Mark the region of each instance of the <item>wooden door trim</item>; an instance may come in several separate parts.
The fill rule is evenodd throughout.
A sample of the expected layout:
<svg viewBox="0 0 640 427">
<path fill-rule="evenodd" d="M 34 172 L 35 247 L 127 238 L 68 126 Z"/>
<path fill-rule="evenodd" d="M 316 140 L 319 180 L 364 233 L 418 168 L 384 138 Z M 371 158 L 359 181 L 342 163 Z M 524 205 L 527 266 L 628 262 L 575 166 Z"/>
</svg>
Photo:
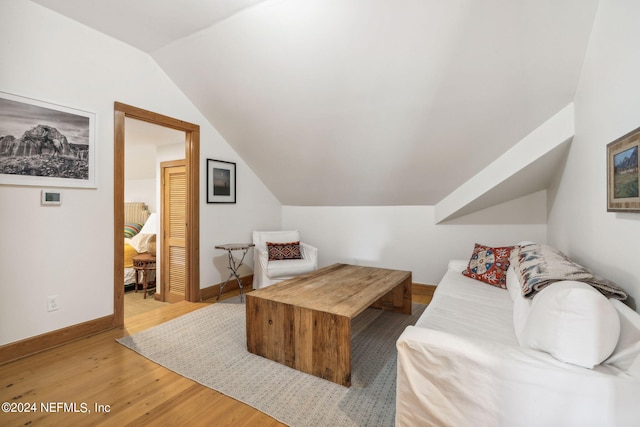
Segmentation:
<svg viewBox="0 0 640 427">
<path fill-rule="evenodd" d="M 124 288 L 122 279 L 124 272 L 124 250 L 122 236 L 124 225 L 124 182 L 125 122 L 126 117 L 132 118 L 185 132 L 185 159 L 186 163 L 187 195 L 186 263 L 187 285 L 185 299 L 192 302 L 199 301 L 200 292 L 199 267 L 199 189 L 200 129 L 199 125 L 194 124 L 128 105 L 115 101 L 114 106 L 114 318 L 114 327 L 120 327 L 124 325 Z"/>
</svg>

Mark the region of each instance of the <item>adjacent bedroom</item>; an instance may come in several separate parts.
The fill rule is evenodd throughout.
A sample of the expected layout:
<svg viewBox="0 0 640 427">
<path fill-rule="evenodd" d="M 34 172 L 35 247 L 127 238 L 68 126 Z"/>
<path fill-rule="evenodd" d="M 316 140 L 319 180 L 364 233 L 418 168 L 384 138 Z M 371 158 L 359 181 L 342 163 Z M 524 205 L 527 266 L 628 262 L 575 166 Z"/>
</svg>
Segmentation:
<svg viewBox="0 0 640 427">
<path fill-rule="evenodd" d="M 161 239 L 163 228 L 161 220 L 163 210 L 184 202 L 183 198 L 178 195 L 161 191 L 163 179 L 172 179 L 184 169 L 185 147 L 185 136 L 183 132 L 134 119 L 128 117 L 125 122 L 124 207 L 124 270 L 123 285 L 125 290 L 124 305 L 125 319 L 143 314 L 160 306 L 185 299 L 175 292 L 176 285 L 168 292 L 162 293 L 162 256 Z"/>
</svg>

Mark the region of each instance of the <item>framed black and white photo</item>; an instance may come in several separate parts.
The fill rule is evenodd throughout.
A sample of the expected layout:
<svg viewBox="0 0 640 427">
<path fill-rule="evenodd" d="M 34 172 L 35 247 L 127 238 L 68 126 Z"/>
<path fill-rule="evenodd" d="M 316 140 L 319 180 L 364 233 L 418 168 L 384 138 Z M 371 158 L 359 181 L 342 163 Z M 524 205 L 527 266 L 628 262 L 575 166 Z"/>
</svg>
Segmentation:
<svg viewBox="0 0 640 427">
<path fill-rule="evenodd" d="M 207 159 L 207 203 L 236 203 L 236 163 L 224 161 L 219 160 Z"/>
<path fill-rule="evenodd" d="M 75 109 L 6 93 L 0 91 L 0 184 L 41 186 L 46 187 L 83 187 L 96 188 L 95 153 L 95 113 Z"/>
</svg>

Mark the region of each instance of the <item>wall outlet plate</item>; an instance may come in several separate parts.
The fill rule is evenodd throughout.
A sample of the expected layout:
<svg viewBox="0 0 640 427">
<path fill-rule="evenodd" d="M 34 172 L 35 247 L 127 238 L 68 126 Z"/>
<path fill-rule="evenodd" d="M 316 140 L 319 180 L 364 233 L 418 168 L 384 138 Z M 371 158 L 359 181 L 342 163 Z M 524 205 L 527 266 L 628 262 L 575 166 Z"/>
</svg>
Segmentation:
<svg viewBox="0 0 640 427">
<path fill-rule="evenodd" d="M 49 312 L 59 310 L 58 297 L 58 295 L 53 295 L 48 297 L 48 310 Z"/>
</svg>

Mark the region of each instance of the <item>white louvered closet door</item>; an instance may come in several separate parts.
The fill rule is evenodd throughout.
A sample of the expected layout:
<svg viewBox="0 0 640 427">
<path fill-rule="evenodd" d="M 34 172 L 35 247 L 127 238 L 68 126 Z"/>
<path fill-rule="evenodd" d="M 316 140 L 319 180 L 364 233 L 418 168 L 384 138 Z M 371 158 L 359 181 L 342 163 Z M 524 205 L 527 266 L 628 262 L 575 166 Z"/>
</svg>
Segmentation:
<svg viewBox="0 0 640 427">
<path fill-rule="evenodd" d="M 163 207 L 164 211 L 163 224 L 164 237 L 163 242 L 163 258 L 162 277 L 163 285 L 162 290 L 164 300 L 170 302 L 183 301 L 185 297 L 185 291 L 187 286 L 186 263 L 186 199 L 187 193 L 186 168 L 184 162 L 170 162 L 172 166 L 163 168 Z"/>
</svg>

